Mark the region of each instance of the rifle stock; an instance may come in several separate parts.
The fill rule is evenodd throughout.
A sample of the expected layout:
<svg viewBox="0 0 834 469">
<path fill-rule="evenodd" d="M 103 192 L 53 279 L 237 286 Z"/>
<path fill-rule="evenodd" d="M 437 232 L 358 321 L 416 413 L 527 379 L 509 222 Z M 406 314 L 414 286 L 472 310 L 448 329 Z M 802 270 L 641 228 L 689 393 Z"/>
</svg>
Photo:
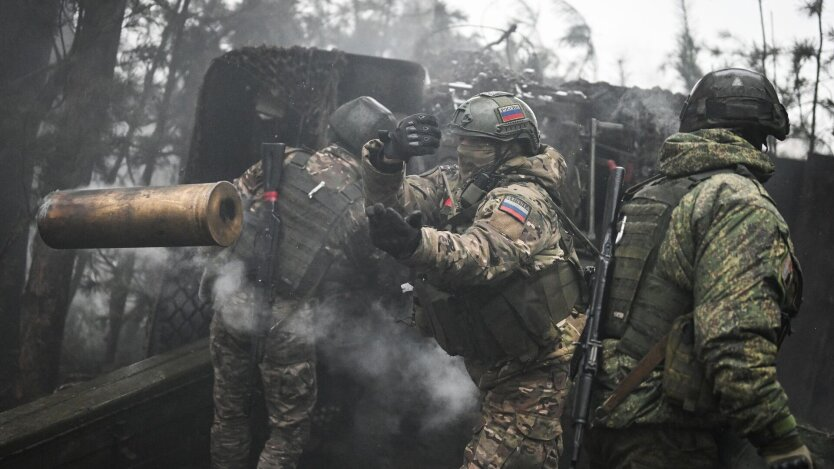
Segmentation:
<svg viewBox="0 0 834 469">
<path fill-rule="evenodd" d="M 599 367 L 599 361 L 602 344 L 599 338 L 600 322 L 609 287 L 613 253 L 616 236 L 618 212 L 625 170 L 621 167 L 616 167 L 609 176 L 602 222 L 604 230 L 595 269 L 595 279 L 584 332 L 575 353 L 581 354 L 574 386 L 574 399 L 572 413 L 574 421 L 574 434 L 570 468 L 575 469 L 579 459 L 584 430 L 589 418 L 593 381 Z"/>
</svg>

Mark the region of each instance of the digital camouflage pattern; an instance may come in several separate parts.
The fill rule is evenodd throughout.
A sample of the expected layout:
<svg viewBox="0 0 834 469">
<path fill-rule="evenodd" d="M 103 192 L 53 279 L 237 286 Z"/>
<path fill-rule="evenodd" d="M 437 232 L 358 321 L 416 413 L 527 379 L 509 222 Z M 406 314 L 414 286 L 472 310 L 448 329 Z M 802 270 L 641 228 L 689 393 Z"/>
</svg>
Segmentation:
<svg viewBox="0 0 834 469">
<path fill-rule="evenodd" d="M 782 306 L 794 300 L 785 273 L 795 271 L 793 248 L 786 224 L 762 185 L 751 178 L 729 172 L 714 175 L 691 190 L 673 211 L 668 230 L 660 245 L 657 262 L 658 275 L 693 295 L 695 351 L 717 403 L 713 411 L 697 414 L 686 412 L 666 399 L 661 388 L 662 371 L 656 370 L 608 416 L 598 418 L 594 425 L 625 430 L 606 434 L 627 446 L 636 428 L 645 428 L 648 433 L 652 425 L 671 425 L 680 429 L 715 429 L 726 426 L 760 446 L 796 432 L 784 391 L 776 378 L 777 331 L 780 327 Z M 666 176 L 677 177 L 741 164 L 761 178 L 769 176 L 775 168 L 767 156 L 730 131 L 721 129 L 710 129 L 670 136 L 661 149 L 659 169 Z M 638 361 L 616 350 L 617 339 L 605 339 L 602 366 L 597 378 L 599 386 L 595 397 L 600 404 Z M 600 433 L 588 435 L 590 448 L 603 443 L 594 440 Z M 663 428 L 655 427 L 655 438 L 666 432 Z"/>
<path fill-rule="evenodd" d="M 628 469 L 709 468 L 721 468 L 718 445 L 714 434 L 709 429 L 683 428 L 671 425 L 642 425 L 623 430 L 595 426 L 587 431 L 584 448 L 591 468 L 608 469 Z"/>
<path fill-rule="evenodd" d="M 309 435 L 311 414 L 316 400 L 315 334 L 313 320 L 317 306 L 328 301 L 329 297 L 370 282 L 379 254 L 372 252 L 367 233 L 367 222 L 361 202 L 351 205 L 339 228 L 323 234 L 327 239 L 326 248 L 334 253 L 335 259 L 316 290 L 306 298 L 296 299 L 277 297 L 273 302 L 266 336 L 258 367 L 263 385 L 270 430 L 269 438 L 260 456 L 258 468 L 294 468 Z M 252 334 L 254 293 L 251 284 L 245 280 L 244 256 L 259 255 L 234 249 L 223 249 L 211 262 L 204 275 L 201 291 L 211 295 L 215 312 L 211 328 L 211 348 L 215 379 L 214 389 L 215 417 L 212 429 L 212 468 L 245 468 L 251 442 L 249 417 L 253 379 L 250 347 Z M 331 145 L 313 154 L 305 167 L 316 181 L 323 181 L 328 188 L 339 190 L 360 177 L 358 160 L 343 148 Z M 249 210 L 257 210 L 262 192 L 262 169 L 259 161 L 233 182 Z M 288 149 L 285 165 L 301 151 L 297 149 Z"/>
<path fill-rule="evenodd" d="M 405 177 L 403 172 L 383 173 L 374 168 L 369 158 L 381 150 L 382 143 L 375 139 L 364 146 L 362 163 L 366 204 L 381 203 L 406 215 L 416 210 L 423 213 L 422 241 L 414 254 L 401 262 L 421 272 L 428 272 L 438 284 L 451 291 L 460 286 L 491 285 L 501 288 L 501 281 L 518 271 L 532 273 L 576 256 L 572 248 L 567 252 L 560 246 L 561 230 L 553 199 L 544 187 L 556 190 L 565 171 L 564 159 L 554 148 L 543 146 L 537 156 L 511 158 L 496 171 L 504 180 L 480 201 L 473 220 L 457 225 L 453 219 L 461 210 L 462 183 L 456 165 L 439 167 L 422 175 Z M 514 358 L 505 358 L 491 364 L 465 358 L 466 368 L 482 392 L 481 422 L 466 450 L 463 468 L 555 468 L 560 450 L 561 427 L 559 423 L 567 387 L 567 365 L 573 349 L 572 340 L 562 340 L 558 337 L 549 345 L 541 348 L 539 356 L 526 363 Z M 521 218 L 499 209 L 506 197 L 525 207 L 527 213 Z M 567 330 L 573 338 L 580 327 L 573 319 L 559 324 L 561 331 Z"/>
</svg>

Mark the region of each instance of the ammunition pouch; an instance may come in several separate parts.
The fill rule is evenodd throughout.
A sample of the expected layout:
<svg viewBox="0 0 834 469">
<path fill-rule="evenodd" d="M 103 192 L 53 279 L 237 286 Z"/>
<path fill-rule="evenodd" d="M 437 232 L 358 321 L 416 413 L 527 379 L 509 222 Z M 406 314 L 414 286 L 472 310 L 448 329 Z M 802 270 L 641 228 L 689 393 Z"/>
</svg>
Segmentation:
<svg viewBox="0 0 834 469">
<path fill-rule="evenodd" d="M 662 383 L 663 392 L 669 400 L 679 405 L 688 412 L 703 413 L 716 410 L 716 402 L 713 394 L 712 383 L 706 380 L 704 366 L 696 357 L 694 346 L 694 326 L 692 314 L 687 314 L 677 318 L 673 323 L 667 340 Z"/>
<path fill-rule="evenodd" d="M 425 275 L 419 275 L 415 283 L 418 309 L 415 314 L 415 322 L 422 333 L 435 338 L 440 346 L 448 353 L 486 362 L 492 362 L 505 358 L 517 358 L 528 362 L 538 355 L 540 348 L 558 339 L 560 334 L 557 324 L 569 315 L 573 307 L 580 300 L 582 276 L 573 263 L 563 261 L 530 276 L 516 274 L 498 285 L 463 288 L 456 294 L 451 294 L 440 289 Z"/>
</svg>

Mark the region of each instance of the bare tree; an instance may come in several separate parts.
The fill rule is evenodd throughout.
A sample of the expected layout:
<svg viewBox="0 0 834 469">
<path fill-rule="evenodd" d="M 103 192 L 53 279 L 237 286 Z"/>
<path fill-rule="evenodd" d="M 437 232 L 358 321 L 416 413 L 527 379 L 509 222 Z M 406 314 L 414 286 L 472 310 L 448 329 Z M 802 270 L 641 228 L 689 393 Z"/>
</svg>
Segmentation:
<svg viewBox="0 0 834 469">
<path fill-rule="evenodd" d="M 11 390 L 17 367 L 18 332 L 20 312 L 20 296 L 24 285 L 30 211 L 30 187 L 28 183 L 32 177 L 32 146 L 44 109 L 39 103 L 39 98 L 46 85 L 55 34 L 60 24 L 62 0 L 42 0 L 38 1 L 10 0 L 0 3 L 0 65 L 0 118 L 0 180 L 0 241 L 0 344 L 0 409 L 10 406 L 13 400 Z"/>
<path fill-rule="evenodd" d="M 89 184 L 95 162 L 102 153 L 102 137 L 109 125 L 108 113 L 110 93 L 126 4 L 126 0 L 115 0 L 103 2 L 91 0 L 78 0 L 76 34 L 60 74 L 61 92 L 54 132 L 48 140 L 51 147 L 50 158 L 43 164 L 39 186 L 43 192 L 76 187 Z M 22 300 L 20 370 L 17 386 L 18 397 L 28 399 L 50 391 L 56 385 L 64 323 L 70 298 L 70 286 L 75 258 L 74 251 L 58 251 L 50 249 L 36 236 L 33 243 L 31 265 Z"/>
<path fill-rule="evenodd" d="M 817 122 L 817 108 L 819 100 L 819 92 L 820 74 L 822 66 L 822 55 L 824 40 L 822 21 L 823 0 L 813 0 L 805 4 L 804 8 L 810 17 L 816 16 L 818 24 L 818 37 L 819 43 L 814 57 L 816 64 L 812 106 L 812 113 L 809 139 L 809 155 L 814 153 L 816 148 L 817 138 L 816 128 Z"/>
<path fill-rule="evenodd" d="M 696 42 L 691 32 L 688 15 L 686 0 L 680 0 L 680 6 L 682 25 L 681 31 L 678 35 L 675 68 L 683 82 L 687 90 L 691 89 L 703 73 L 698 63 L 698 54 L 700 47 Z"/>
</svg>

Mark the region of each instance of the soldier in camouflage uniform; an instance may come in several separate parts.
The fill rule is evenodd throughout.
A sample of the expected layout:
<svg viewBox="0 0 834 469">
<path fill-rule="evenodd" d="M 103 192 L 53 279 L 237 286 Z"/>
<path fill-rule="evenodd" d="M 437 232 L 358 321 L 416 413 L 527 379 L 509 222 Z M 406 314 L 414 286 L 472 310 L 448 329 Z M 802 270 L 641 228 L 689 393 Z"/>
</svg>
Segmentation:
<svg viewBox="0 0 834 469">
<path fill-rule="evenodd" d="M 509 93 L 485 92 L 458 107 L 449 128 L 458 138 L 458 165 L 440 167 L 419 176 L 404 176 L 403 159 L 435 150 L 440 133 L 433 115 L 415 115 L 404 119 L 386 141 L 370 140 L 363 150 L 363 174 L 371 237 L 375 245 L 415 270 L 416 324 L 424 334 L 434 337 L 449 354 L 463 356 L 468 372 L 482 392 L 481 419 L 464 453 L 463 468 L 556 468 L 561 449 L 561 416 L 567 384 L 567 367 L 573 338 L 563 336 L 565 330 L 577 331 L 567 323 L 581 292 L 577 258 L 570 237 L 562 229 L 555 194 L 566 168 L 562 156 L 552 147 L 540 145 L 536 119 L 529 106 Z"/>
<path fill-rule="evenodd" d="M 775 170 L 772 161 L 760 151 L 768 134 L 783 140 L 789 130 L 787 116 L 772 85 L 760 74 L 740 69 L 727 69 L 707 74 L 693 89 L 681 113 L 681 132 L 668 138 L 660 150 L 659 176 L 630 190 L 623 206 L 610 296 L 602 322 L 603 358 L 596 385 L 596 420 L 587 434 L 586 447 L 593 468 L 718 468 L 721 442 L 734 434 L 748 439 L 771 468 L 806 468 L 812 465 L 810 453 L 801 441 L 783 389 L 776 379 L 775 358 L 779 346 L 800 303 L 801 279 L 788 228 L 762 184 Z"/>
<path fill-rule="evenodd" d="M 214 258 L 204 275 L 201 290 L 211 296 L 216 313 L 211 325 L 211 353 L 215 376 L 214 387 L 215 417 L 211 432 L 212 468 L 242 468 L 248 466 L 251 442 L 250 421 L 256 369 L 263 384 L 270 433 L 259 459 L 258 468 L 295 468 L 310 431 L 310 418 L 316 399 L 315 334 L 313 321 L 318 305 L 335 303 L 329 299 L 376 282 L 372 277 L 375 255 L 368 239 L 357 154 L 364 143 L 381 129 L 394 128 L 395 121 L 391 112 L 370 97 L 360 97 L 338 108 L 331 116 L 329 130 L 332 144 L 313 154 L 301 149 L 289 148 L 285 154 L 284 171 L 279 189 L 278 213 L 283 227 L 276 250 L 274 296 L 263 330 L 253 330 L 255 322 L 253 277 L 257 258 L 268 254 L 258 244 L 258 234 L 264 227 L 259 214 L 264 210 L 261 163 L 256 163 L 234 182 L 247 208 L 243 232 L 237 243 Z M 262 345 L 253 357 L 252 337 L 262 337 Z"/>
</svg>

